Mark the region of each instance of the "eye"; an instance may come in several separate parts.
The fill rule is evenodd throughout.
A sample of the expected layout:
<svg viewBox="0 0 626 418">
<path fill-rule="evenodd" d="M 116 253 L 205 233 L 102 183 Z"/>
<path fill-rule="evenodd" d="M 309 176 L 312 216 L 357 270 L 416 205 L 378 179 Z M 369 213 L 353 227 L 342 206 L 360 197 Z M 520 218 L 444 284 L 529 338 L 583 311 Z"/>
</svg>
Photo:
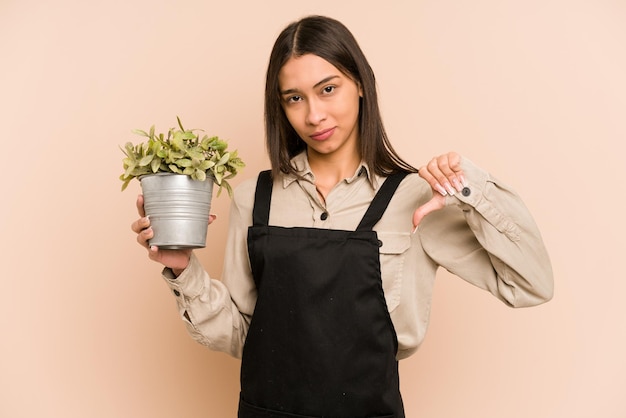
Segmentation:
<svg viewBox="0 0 626 418">
<path fill-rule="evenodd" d="M 295 96 L 290 96 L 285 98 L 285 101 L 288 103 L 296 103 L 302 101 L 302 97 L 301 96 L 293 95 Z"/>
<path fill-rule="evenodd" d="M 323 93 L 325 94 L 329 94 L 333 93 L 336 87 L 337 86 L 331 85 L 327 86 L 326 85 L 323 89 Z"/>
</svg>

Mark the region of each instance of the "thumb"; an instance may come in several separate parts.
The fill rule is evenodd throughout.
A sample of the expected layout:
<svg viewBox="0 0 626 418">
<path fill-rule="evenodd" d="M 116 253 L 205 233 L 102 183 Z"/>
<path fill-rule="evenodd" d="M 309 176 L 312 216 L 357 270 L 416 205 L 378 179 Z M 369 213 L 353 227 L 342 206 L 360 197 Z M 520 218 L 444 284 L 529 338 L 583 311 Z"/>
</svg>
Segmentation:
<svg viewBox="0 0 626 418">
<path fill-rule="evenodd" d="M 432 199 L 416 209 L 413 215 L 413 225 L 416 229 L 425 216 L 432 212 L 440 209 L 445 206 L 445 197 L 438 194 L 434 194 Z"/>
</svg>

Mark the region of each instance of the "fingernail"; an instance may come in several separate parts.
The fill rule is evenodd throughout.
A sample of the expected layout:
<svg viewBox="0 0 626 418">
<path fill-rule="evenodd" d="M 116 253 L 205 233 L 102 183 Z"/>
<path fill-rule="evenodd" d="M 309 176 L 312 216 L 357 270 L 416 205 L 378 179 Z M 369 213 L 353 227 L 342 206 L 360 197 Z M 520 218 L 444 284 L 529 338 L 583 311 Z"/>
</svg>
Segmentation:
<svg viewBox="0 0 626 418">
<path fill-rule="evenodd" d="M 463 188 L 462 184 L 461 183 L 458 179 L 454 179 L 453 182 L 454 188 L 455 186 L 456 191 L 461 192 Z"/>
<path fill-rule="evenodd" d="M 157 246 L 150 246 L 150 251 L 153 252 L 157 252 L 158 249 Z"/>
<path fill-rule="evenodd" d="M 446 196 L 447 194 L 446 190 L 440 185 L 438 183 L 435 187 L 438 192 L 443 196 Z"/>
<path fill-rule="evenodd" d="M 415 234 L 417 231 L 419 227 L 419 225 L 416 225 L 413 230 L 412 233 L 413 234 Z"/>
<path fill-rule="evenodd" d="M 460 179 L 462 184 L 464 187 L 468 187 L 469 185 L 464 176 L 465 175 L 460 175 Z"/>
<path fill-rule="evenodd" d="M 455 192 L 453 188 L 450 184 L 451 183 L 445 183 L 445 187 L 448 193 L 452 196 L 456 195 L 455 194 Z"/>
</svg>

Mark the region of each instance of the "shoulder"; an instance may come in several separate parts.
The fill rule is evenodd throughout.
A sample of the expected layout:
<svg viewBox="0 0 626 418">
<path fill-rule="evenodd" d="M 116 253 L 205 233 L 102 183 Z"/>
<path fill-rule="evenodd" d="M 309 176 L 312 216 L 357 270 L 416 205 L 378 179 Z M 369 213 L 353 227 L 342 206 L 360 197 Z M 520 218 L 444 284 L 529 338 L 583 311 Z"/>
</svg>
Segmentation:
<svg viewBox="0 0 626 418">
<path fill-rule="evenodd" d="M 238 208 L 244 211 L 252 211 L 257 184 L 260 173 L 244 180 L 234 188 L 233 197 L 233 205 Z M 274 189 L 283 190 L 282 184 L 285 177 L 281 174 L 278 179 L 274 179 Z"/>
<path fill-rule="evenodd" d="M 245 179 L 238 185 L 234 188 L 232 201 L 232 205 L 234 209 L 242 212 L 252 212 L 256 187 L 258 177 L 257 173 L 256 175 L 250 178 Z"/>
<path fill-rule="evenodd" d="M 394 196 L 394 200 L 398 200 L 414 208 L 426 202 L 432 198 L 432 189 L 428 183 L 416 173 L 408 173 L 399 185 Z"/>
<path fill-rule="evenodd" d="M 428 188 L 429 186 L 427 182 L 422 178 L 420 177 L 418 173 L 408 173 L 405 177 L 400 185 L 406 187 L 407 185 L 410 187 L 417 187 L 419 188 L 424 187 Z"/>
</svg>

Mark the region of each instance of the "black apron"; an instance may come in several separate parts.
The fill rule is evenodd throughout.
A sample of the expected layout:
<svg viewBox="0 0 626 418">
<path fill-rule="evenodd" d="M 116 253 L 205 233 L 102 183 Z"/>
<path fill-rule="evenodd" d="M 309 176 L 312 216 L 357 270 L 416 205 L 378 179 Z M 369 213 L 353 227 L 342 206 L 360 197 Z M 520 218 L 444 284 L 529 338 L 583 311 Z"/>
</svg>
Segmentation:
<svg viewBox="0 0 626 418">
<path fill-rule="evenodd" d="M 379 248 L 381 244 L 372 228 L 379 221 L 404 174 L 398 174 L 388 177 L 377 193 L 356 231 L 334 230 L 301 227 L 287 228 L 268 225 L 272 186 L 270 172 L 261 172 L 257 185 L 253 214 L 253 225 L 248 232 L 248 248 L 252 271 L 258 293 L 258 298 L 244 347 L 241 368 L 241 395 L 238 418 L 326 417 L 341 418 L 355 417 L 403 418 L 404 414 L 399 388 L 398 365 L 396 358 L 397 338 L 384 298 L 380 270 Z"/>
</svg>

